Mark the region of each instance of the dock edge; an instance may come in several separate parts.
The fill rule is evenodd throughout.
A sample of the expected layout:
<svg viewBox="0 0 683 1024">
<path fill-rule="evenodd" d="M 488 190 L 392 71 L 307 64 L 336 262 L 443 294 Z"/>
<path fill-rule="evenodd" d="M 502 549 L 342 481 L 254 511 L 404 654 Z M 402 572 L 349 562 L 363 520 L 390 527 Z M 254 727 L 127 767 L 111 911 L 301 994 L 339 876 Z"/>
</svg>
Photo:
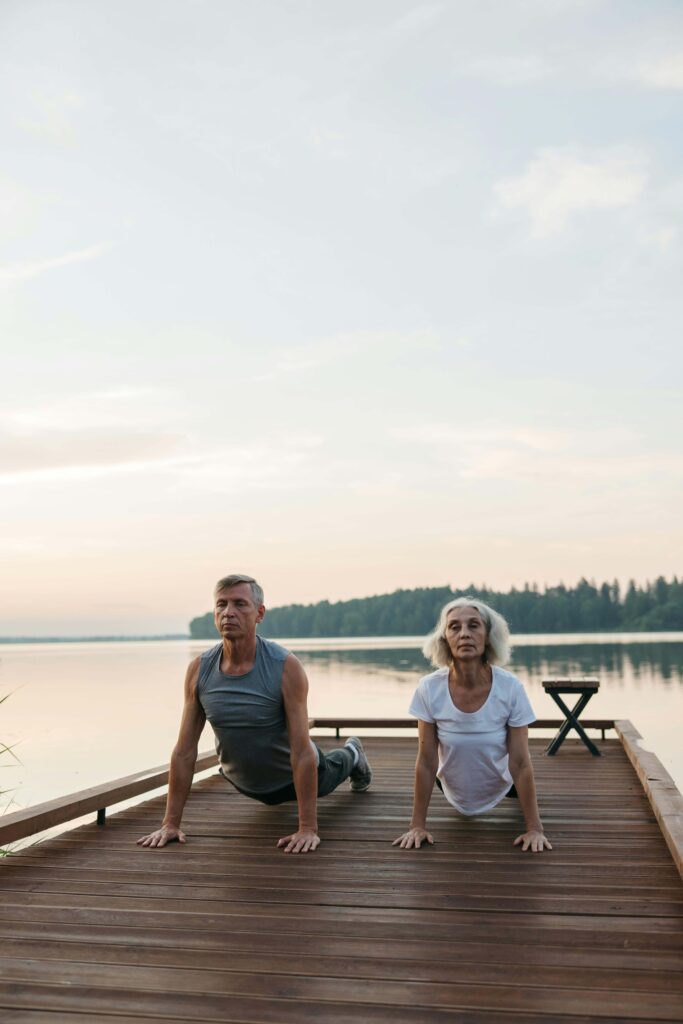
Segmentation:
<svg viewBox="0 0 683 1024">
<path fill-rule="evenodd" d="M 673 779 L 654 753 L 641 749 L 640 741 L 643 737 L 629 720 L 615 720 L 614 726 L 625 751 L 635 770 L 646 794 L 678 871 L 683 881 L 683 795 L 679 792 Z"/>
</svg>

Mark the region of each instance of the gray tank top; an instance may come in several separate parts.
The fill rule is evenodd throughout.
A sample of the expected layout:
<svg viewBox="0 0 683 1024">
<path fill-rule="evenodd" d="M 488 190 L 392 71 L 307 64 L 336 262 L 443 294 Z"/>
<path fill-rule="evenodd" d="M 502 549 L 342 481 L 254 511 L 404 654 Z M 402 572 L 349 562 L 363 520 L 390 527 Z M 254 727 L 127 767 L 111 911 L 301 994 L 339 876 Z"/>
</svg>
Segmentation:
<svg viewBox="0 0 683 1024">
<path fill-rule="evenodd" d="M 197 697 L 215 734 L 217 751 L 223 774 L 239 789 L 247 794 L 260 795 L 280 789 L 293 781 L 290 757 L 290 749 L 281 686 L 284 663 L 290 652 L 274 642 L 257 636 L 256 658 L 252 669 L 243 675 L 226 675 L 220 669 L 223 648 L 221 642 L 201 656 Z"/>
</svg>

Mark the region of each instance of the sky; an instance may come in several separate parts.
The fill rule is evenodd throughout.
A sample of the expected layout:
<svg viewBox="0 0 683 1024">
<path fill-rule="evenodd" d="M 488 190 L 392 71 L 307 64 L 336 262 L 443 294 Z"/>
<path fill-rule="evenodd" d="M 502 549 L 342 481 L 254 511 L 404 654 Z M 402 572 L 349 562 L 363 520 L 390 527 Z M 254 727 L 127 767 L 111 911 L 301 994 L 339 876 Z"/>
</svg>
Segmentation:
<svg viewBox="0 0 683 1024">
<path fill-rule="evenodd" d="M 683 436 L 681 428 L 683 4 L 618 0 L 311 0 L 5 0 L 0 7 L 0 508 L 0 636 L 184 632 L 190 618 L 209 609 L 214 580 L 232 570 L 257 576 L 271 606 L 389 592 L 399 587 L 575 583 L 582 576 L 625 581 L 681 573 Z"/>
</svg>

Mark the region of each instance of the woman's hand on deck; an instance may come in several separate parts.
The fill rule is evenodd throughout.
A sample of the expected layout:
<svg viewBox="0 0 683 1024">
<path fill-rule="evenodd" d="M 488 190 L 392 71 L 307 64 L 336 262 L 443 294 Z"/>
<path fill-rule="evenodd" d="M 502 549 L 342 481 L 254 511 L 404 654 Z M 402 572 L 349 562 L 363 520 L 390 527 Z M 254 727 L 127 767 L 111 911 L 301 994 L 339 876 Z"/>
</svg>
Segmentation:
<svg viewBox="0 0 683 1024">
<path fill-rule="evenodd" d="M 137 845 L 156 848 L 165 846 L 168 843 L 176 840 L 181 843 L 186 843 L 186 837 L 183 831 L 178 827 L 169 825 L 165 825 L 137 841 Z"/>
<path fill-rule="evenodd" d="M 512 844 L 515 845 L 522 844 L 522 851 L 530 850 L 532 853 L 541 852 L 545 848 L 552 850 L 552 846 L 543 832 L 536 829 L 532 829 L 517 837 Z"/>
<path fill-rule="evenodd" d="M 393 841 L 392 845 L 398 845 L 403 849 L 419 848 L 424 841 L 432 845 L 434 844 L 434 840 L 432 836 L 426 829 L 420 828 L 410 828 L 408 831 Z"/>
<path fill-rule="evenodd" d="M 284 847 L 284 853 L 295 853 L 293 854 L 312 852 L 317 848 L 321 841 L 317 833 L 312 829 L 300 829 L 295 833 L 278 840 L 277 847 Z"/>
</svg>

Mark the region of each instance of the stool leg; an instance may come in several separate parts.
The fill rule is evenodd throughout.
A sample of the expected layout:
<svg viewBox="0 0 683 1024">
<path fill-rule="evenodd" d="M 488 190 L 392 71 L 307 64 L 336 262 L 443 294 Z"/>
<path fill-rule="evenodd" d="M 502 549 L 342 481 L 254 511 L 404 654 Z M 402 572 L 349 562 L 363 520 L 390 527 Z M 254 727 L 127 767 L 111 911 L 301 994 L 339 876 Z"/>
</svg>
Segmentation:
<svg viewBox="0 0 683 1024">
<path fill-rule="evenodd" d="M 565 715 L 566 719 L 545 751 L 548 756 L 554 756 L 572 728 L 576 730 L 581 739 L 593 756 L 601 756 L 600 752 L 593 742 L 587 735 L 578 718 L 595 692 L 591 690 L 583 692 L 573 709 L 569 709 L 559 695 L 555 691 L 550 691 L 553 699 Z"/>
</svg>

